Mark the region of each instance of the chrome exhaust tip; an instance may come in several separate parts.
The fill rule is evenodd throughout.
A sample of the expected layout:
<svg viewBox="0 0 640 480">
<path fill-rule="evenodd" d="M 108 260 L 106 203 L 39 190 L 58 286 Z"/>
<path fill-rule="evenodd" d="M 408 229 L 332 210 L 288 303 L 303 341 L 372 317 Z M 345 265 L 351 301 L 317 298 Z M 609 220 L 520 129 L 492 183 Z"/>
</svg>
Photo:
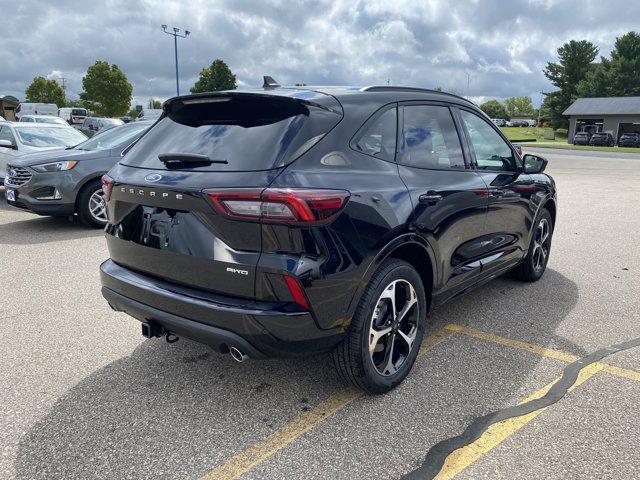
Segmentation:
<svg viewBox="0 0 640 480">
<path fill-rule="evenodd" d="M 231 356 L 236 362 L 241 363 L 245 361 L 248 357 L 247 355 L 237 348 L 232 346 L 229 350 Z"/>
</svg>

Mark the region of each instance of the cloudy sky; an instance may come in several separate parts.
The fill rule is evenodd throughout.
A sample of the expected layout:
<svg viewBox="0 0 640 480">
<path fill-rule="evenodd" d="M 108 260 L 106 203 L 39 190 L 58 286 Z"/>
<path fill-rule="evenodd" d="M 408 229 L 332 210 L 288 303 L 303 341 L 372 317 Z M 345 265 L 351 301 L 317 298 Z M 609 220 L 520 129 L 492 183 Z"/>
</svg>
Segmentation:
<svg viewBox="0 0 640 480">
<path fill-rule="evenodd" d="M 23 100 L 25 88 L 35 75 L 66 79 L 68 98 L 76 98 L 82 89 L 81 80 L 87 68 L 98 59 L 116 64 L 125 72 L 133 86 L 134 103 L 145 103 L 150 96 L 165 99 L 175 94 L 173 39 L 162 32 L 161 23 L 192 31 L 190 38 L 179 41 L 181 91 L 186 94 L 202 68 L 218 57 L 224 59 L 238 77 L 240 87 L 260 86 L 262 75 L 269 74 L 282 84 L 363 85 L 387 83 L 442 88 L 480 99 L 530 95 L 538 105 L 541 91 L 551 88 L 541 71 L 547 61 L 555 59 L 556 48 L 571 39 L 587 39 L 598 45 L 602 54 L 608 55 L 617 36 L 640 27 L 640 3 L 636 0 L 615 1 L 487 0 L 428 1 L 424 0 L 336 0 L 332 1 L 258 0 L 195 0 L 176 2 L 154 0 L 98 1 L 48 0 L 0 0 L 2 27 L 0 37 L 0 94 L 11 94 Z"/>
</svg>

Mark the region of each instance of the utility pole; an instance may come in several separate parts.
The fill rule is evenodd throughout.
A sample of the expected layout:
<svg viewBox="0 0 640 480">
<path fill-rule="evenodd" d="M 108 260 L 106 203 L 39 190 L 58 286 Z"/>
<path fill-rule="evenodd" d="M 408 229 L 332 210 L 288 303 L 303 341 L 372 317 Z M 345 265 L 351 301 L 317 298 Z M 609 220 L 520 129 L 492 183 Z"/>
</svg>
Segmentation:
<svg viewBox="0 0 640 480">
<path fill-rule="evenodd" d="M 66 95 L 66 79 L 65 77 L 61 77 L 62 84 L 62 88 Z"/>
<path fill-rule="evenodd" d="M 467 77 L 467 97 L 469 97 L 469 93 L 470 83 L 471 74 L 467 72 L 465 72 Z"/>
<path fill-rule="evenodd" d="M 179 90 L 179 78 L 178 61 L 177 38 L 185 38 L 190 35 L 191 31 L 185 30 L 185 34 L 180 34 L 180 29 L 176 27 L 172 27 L 172 32 L 167 30 L 167 25 L 163 23 L 162 27 L 165 34 L 172 35 L 174 38 L 175 66 L 176 78 L 176 92 L 178 97 L 180 95 Z"/>
</svg>

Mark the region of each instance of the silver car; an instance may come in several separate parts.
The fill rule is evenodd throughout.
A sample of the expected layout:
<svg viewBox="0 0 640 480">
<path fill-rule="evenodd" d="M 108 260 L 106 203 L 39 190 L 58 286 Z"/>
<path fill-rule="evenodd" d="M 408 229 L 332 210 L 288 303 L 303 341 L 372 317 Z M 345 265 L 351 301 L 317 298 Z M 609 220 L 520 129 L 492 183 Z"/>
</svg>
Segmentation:
<svg viewBox="0 0 640 480">
<path fill-rule="evenodd" d="M 88 138 L 77 130 L 67 125 L 63 125 L 40 123 L 0 122 L 0 184 L 4 183 L 4 179 L 6 175 L 7 165 L 25 154 L 47 150 L 60 149 L 75 146 Z"/>
<path fill-rule="evenodd" d="M 102 194 L 101 177 L 122 158 L 123 152 L 143 135 L 153 122 L 135 122 L 104 131 L 72 148 L 47 151 L 29 154 L 9 163 L 5 185 L 8 205 L 28 210 L 39 215 L 54 216 L 70 216 L 76 214 L 84 224 L 94 227 L 104 227 L 107 220 Z"/>
</svg>

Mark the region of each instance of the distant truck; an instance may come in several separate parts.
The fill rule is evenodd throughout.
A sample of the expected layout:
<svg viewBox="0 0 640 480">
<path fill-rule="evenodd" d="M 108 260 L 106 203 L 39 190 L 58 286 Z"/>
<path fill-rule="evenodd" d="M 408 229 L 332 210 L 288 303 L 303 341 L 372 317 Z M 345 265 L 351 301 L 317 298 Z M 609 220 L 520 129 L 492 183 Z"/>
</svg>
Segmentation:
<svg viewBox="0 0 640 480">
<path fill-rule="evenodd" d="M 84 120 L 88 115 L 88 111 L 83 108 L 77 108 L 60 108 L 57 112 L 57 116 L 65 120 L 68 124 L 73 125 L 79 125 L 83 124 Z"/>
<path fill-rule="evenodd" d="M 15 116 L 19 122 L 21 115 L 44 115 L 57 116 L 58 112 L 58 108 L 56 104 L 50 103 L 20 103 L 15 111 Z"/>
</svg>

